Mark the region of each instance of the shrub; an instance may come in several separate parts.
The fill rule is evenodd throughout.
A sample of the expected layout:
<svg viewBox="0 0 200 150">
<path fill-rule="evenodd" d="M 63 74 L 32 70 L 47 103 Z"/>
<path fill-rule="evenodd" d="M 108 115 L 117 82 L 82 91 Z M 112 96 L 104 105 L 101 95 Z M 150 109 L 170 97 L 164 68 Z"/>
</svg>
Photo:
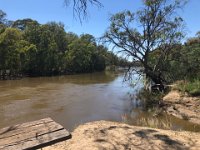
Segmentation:
<svg viewBox="0 0 200 150">
<path fill-rule="evenodd" d="M 178 82 L 177 86 L 176 87 L 179 91 L 183 92 L 187 92 L 189 95 L 194 96 L 200 96 L 200 79 L 196 79 L 191 81 Z"/>
</svg>

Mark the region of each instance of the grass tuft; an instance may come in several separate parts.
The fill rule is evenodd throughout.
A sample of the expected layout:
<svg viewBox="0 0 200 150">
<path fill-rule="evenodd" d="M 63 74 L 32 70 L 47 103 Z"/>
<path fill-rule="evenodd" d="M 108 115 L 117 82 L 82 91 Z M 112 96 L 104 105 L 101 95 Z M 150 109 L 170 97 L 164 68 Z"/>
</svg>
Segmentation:
<svg viewBox="0 0 200 150">
<path fill-rule="evenodd" d="M 200 96 L 200 79 L 196 79 L 191 81 L 186 81 L 178 82 L 176 86 L 176 89 L 182 92 L 186 92 L 187 93 L 191 96 Z"/>
</svg>

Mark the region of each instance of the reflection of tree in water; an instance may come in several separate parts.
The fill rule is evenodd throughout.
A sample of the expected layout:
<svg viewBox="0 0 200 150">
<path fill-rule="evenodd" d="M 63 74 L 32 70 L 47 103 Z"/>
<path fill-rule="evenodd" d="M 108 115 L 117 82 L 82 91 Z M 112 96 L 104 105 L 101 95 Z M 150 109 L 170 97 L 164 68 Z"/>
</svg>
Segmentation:
<svg viewBox="0 0 200 150">
<path fill-rule="evenodd" d="M 121 116 L 122 122 L 124 122 L 128 124 L 140 126 L 145 126 L 149 127 L 165 129 L 182 130 L 194 131 L 196 132 L 200 131 L 200 126 L 177 118 L 172 116 L 167 115 L 158 105 L 160 100 L 161 100 L 162 95 L 149 93 L 149 92 L 142 88 L 135 93 L 128 93 L 130 98 L 130 106 L 129 111 L 124 114 Z"/>
<path fill-rule="evenodd" d="M 76 84 L 85 85 L 90 84 L 107 83 L 112 82 L 118 75 L 115 74 L 111 72 L 98 72 L 94 73 L 85 74 L 75 75 L 69 75 L 60 77 L 61 79 L 62 84 L 63 82 Z"/>
</svg>

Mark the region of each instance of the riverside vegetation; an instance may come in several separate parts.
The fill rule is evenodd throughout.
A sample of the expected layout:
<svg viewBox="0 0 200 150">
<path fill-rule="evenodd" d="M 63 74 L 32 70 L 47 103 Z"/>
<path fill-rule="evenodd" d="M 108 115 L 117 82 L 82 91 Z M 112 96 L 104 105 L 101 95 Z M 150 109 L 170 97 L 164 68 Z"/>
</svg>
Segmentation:
<svg viewBox="0 0 200 150">
<path fill-rule="evenodd" d="M 178 90 L 189 94 L 185 97 L 193 96 L 200 97 L 200 88 L 199 84 L 200 80 L 200 32 L 197 32 L 195 37 L 190 38 L 184 43 L 182 41 L 186 34 L 184 31 L 185 26 L 182 17 L 178 15 L 178 9 L 183 8 L 187 1 L 175 0 L 177 1 L 157 0 L 159 1 L 151 0 L 144 0 L 142 8 L 135 12 L 127 11 L 120 12 L 114 15 L 110 19 L 110 25 L 104 35 L 105 42 L 110 42 L 118 48 L 118 52 L 122 54 L 123 56 L 139 62 L 142 69 L 138 70 L 134 68 L 130 68 L 128 77 L 131 81 L 132 74 L 139 74 L 143 77 L 145 81 L 144 85 L 145 89 L 140 91 L 138 94 L 145 98 L 146 107 L 166 106 L 168 103 L 163 100 L 163 96 L 169 92 L 168 88 L 171 84 L 178 83 L 176 86 Z M 194 116 L 198 116 L 198 112 L 195 112 L 193 108 L 193 104 L 198 111 L 200 105 L 193 100 L 189 102 L 192 107 L 183 116 L 190 116 L 186 114 L 193 112 Z M 178 110 L 178 114 L 183 114 L 183 109 L 187 110 L 188 105 L 182 104 L 182 99 L 180 99 L 182 107 L 173 107 Z M 172 106 L 178 102 L 175 99 L 170 105 Z M 195 101 L 199 101 L 198 97 Z M 198 117 L 194 118 L 198 120 Z M 188 117 L 181 117 L 186 118 Z"/>
<path fill-rule="evenodd" d="M 126 59 L 118 58 L 113 52 L 109 52 L 107 48 L 101 44 L 97 44 L 95 37 L 91 35 L 87 34 L 83 34 L 79 36 L 74 33 L 70 32 L 65 32 L 63 23 L 50 22 L 46 24 L 41 24 L 34 20 L 30 19 L 24 19 L 20 20 L 12 21 L 6 19 L 6 13 L 0 10 L 0 75 L 1 79 L 11 79 L 22 75 L 35 76 L 45 76 L 65 74 L 80 73 L 92 72 L 96 71 L 100 71 L 104 70 L 107 65 L 122 65 L 127 63 Z"/>
<path fill-rule="evenodd" d="M 182 31 L 183 23 L 182 17 L 176 16 L 176 10 L 182 7 L 182 1 L 178 0 L 173 3 L 169 4 L 164 0 L 155 1 L 151 0 L 143 1 L 144 7 L 135 13 L 129 11 L 125 11 L 112 16 L 110 20 L 111 24 L 102 38 L 107 42 L 112 42 L 124 56 L 132 60 L 137 63 L 129 63 L 124 59 L 117 57 L 115 53 L 109 52 L 105 46 L 97 44 L 96 40 L 92 35 L 84 34 L 79 36 L 74 33 L 65 32 L 63 23 L 50 22 L 46 24 L 40 24 L 36 21 L 31 19 L 25 19 L 13 21 L 7 20 L 4 12 L 0 10 L 0 74 L 2 79 L 7 79 L 7 75 L 12 76 L 26 75 L 33 76 L 43 76 L 100 71 L 104 70 L 107 65 L 127 65 L 131 66 L 129 70 L 131 75 L 135 72 L 141 74 L 145 74 L 147 79 L 154 84 L 159 86 L 157 91 L 164 91 L 164 85 L 168 85 L 180 80 L 176 86 L 179 91 L 186 92 L 192 96 L 200 96 L 200 76 L 199 78 L 200 70 L 200 32 L 197 32 L 196 37 L 190 38 L 183 45 L 180 40 L 185 36 Z M 162 95 L 156 93 L 155 95 L 160 99 L 158 101 L 153 98 L 153 104 L 152 101 L 147 102 L 148 106 L 154 104 L 159 104 Z M 133 64 L 137 64 L 143 67 L 140 72 L 132 67 Z M 135 21 L 142 26 L 140 29 L 133 27 Z"/>
<path fill-rule="evenodd" d="M 140 71 L 134 69 L 130 69 L 130 74 L 136 73 L 138 74 L 145 75 L 145 79 L 150 86 L 155 85 L 159 88 L 159 91 L 163 91 L 166 84 L 170 84 L 178 80 L 187 80 L 187 91 L 193 95 L 198 95 L 199 91 L 199 86 L 197 86 L 199 81 L 200 69 L 200 32 L 197 32 L 196 37 L 190 38 L 182 45 L 182 40 L 185 36 L 184 27 L 184 23 L 183 19 L 179 16 L 177 11 L 185 5 L 186 1 L 182 1 L 178 0 L 174 1 L 160 0 L 156 1 L 152 0 L 145 0 L 141 9 L 135 12 L 127 11 L 120 12 L 112 16 L 110 19 L 111 22 L 109 27 L 104 35 L 105 41 L 113 43 L 119 49 L 118 52 L 125 56 L 131 59 L 139 62 L 143 69 Z M 193 81 L 197 84 L 192 84 Z"/>
<path fill-rule="evenodd" d="M 200 32 L 197 32 L 196 37 L 190 38 L 183 44 L 180 42 L 184 34 L 181 29 L 183 21 L 181 17 L 176 16 L 176 8 L 182 8 L 181 4 L 182 0 L 172 1 L 175 3 L 169 4 L 167 0 L 143 0 L 144 8 L 134 13 L 127 11 L 117 14 L 111 17 L 111 24 L 104 36 L 105 42 L 111 42 L 123 54 L 135 63 L 128 63 L 125 59 L 120 59 L 113 53 L 108 51 L 108 49 L 102 45 L 98 45 L 95 39 L 92 35 L 86 34 L 79 36 L 73 33 L 65 33 L 63 24 L 59 23 L 51 22 L 41 25 L 37 21 L 30 19 L 11 21 L 5 19 L 6 14 L 0 10 L 0 71 L 2 79 L 6 79 L 8 73 L 11 78 L 11 76 L 19 76 L 19 74 L 34 76 L 43 76 L 65 74 L 99 71 L 104 70 L 106 65 L 129 65 L 130 78 L 135 72 L 145 76 L 150 83 L 150 89 L 154 89 L 152 93 L 142 90 L 140 92 L 141 96 L 146 98 L 145 103 L 147 107 L 154 107 L 160 105 L 164 106 L 166 112 L 182 119 L 188 120 L 200 124 L 200 98 L 199 100 L 200 92 L 200 76 Z M 78 149 L 82 148 L 93 149 L 195 149 L 200 148 L 199 133 L 170 131 L 141 127 L 130 126 L 125 124 L 103 121 L 84 124 L 78 127 L 72 134 L 72 139 L 49 148 L 52 149 Z M 137 119 L 138 125 L 142 124 L 148 126 L 157 128 L 161 126 L 166 129 L 171 128 L 171 119 L 165 123 L 158 120 L 141 118 Z M 74 0 L 79 13 L 82 8 L 85 13 L 88 0 Z M 183 92 L 179 94 L 166 91 L 165 85 L 168 85 L 176 83 L 174 89 Z M 66 101 L 62 94 L 66 92 L 66 85 L 64 92 L 56 85 L 56 89 L 61 92 L 60 96 L 65 103 Z M 130 65 L 137 64 L 142 67 L 141 72 Z M 100 93 L 100 100 L 105 108 L 109 103 L 102 101 L 102 93 Z M 63 112 L 65 104 L 53 101 L 57 104 L 61 105 L 60 112 Z M 96 105 L 101 111 L 94 110 L 94 114 L 102 111 L 101 105 Z M 88 99 L 93 109 L 93 98 L 89 97 Z M 137 25 L 141 27 L 140 29 L 135 28 L 130 25 L 135 25 L 135 20 Z M 47 106 L 39 104 L 39 110 L 45 111 L 41 108 Z M 40 103 L 44 99 L 38 100 L 38 95 L 33 94 Z M 81 1 L 84 7 L 78 7 Z M 110 99 L 110 95 L 106 94 L 106 99 Z M 92 0 L 88 2 L 98 2 L 98 0 Z M 34 113 L 37 107 L 33 107 Z M 56 116 L 55 110 L 51 109 Z M 52 93 L 57 99 L 57 95 Z M 22 110 L 22 105 L 18 109 Z M 69 111 L 64 111 L 67 115 Z M 128 119 L 125 115 L 124 120 Z M 74 107 L 77 108 L 85 108 L 83 107 Z M 13 105 L 17 106 L 14 102 Z"/>
</svg>

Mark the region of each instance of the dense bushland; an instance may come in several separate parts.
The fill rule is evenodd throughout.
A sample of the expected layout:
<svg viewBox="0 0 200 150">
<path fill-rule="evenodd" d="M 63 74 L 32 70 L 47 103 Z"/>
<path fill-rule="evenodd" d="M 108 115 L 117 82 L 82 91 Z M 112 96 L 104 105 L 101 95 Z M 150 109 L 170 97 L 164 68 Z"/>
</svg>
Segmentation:
<svg viewBox="0 0 200 150">
<path fill-rule="evenodd" d="M 74 33 L 66 32 L 62 23 L 50 22 L 46 24 L 40 24 L 36 21 L 31 19 L 25 19 L 13 21 L 8 21 L 6 18 L 6 14 L 2 11 L 0 11 L 0 74 L 2 78 L 9 76 L 29 75 L 30 76 L 42 76 L 63 74 L 80 73 L 90 72 L 97 71 L 101 71 L 105 69 L 106 65 L 119 65 L 123 59 L 118 58 L 113 52 L 109 52 L 105 46 L 97 44 L 96 40 L 94 36 L 88 34 L 84 34 L 79 36 Z"/>
</svg>

